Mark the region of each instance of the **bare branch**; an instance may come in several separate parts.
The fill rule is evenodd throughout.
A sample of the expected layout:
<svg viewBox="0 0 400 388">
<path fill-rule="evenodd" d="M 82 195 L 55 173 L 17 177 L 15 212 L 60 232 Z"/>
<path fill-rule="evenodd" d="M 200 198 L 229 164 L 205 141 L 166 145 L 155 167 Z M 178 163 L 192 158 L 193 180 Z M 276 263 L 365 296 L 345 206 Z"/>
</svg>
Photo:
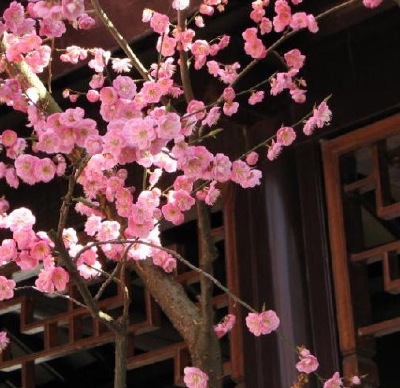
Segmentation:
<svg viewBox="0 0 400 388">
<path fill-rule="evenodd" d="M 152 80 L 152 78 L 142 63 L 130 47 L 128 43 L 125 39 L 119 32 L 107 15 L 101 7 L 98 0 L 90 0 L 94 8 L 96 13 L 99 17 L 104 25 L 127 56 L 130 60 L 135 68 L 141 75 L 145 80 Z"/>
</svg>

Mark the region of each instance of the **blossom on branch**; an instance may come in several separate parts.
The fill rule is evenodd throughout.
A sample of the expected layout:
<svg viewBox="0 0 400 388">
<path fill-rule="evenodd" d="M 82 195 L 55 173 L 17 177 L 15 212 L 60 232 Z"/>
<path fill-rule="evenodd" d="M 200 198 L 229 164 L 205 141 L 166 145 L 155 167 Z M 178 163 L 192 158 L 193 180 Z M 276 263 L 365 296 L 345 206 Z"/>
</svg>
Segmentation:
<svg viewBox="0 0 400 388">
<path fill-rule="evenodd" d="M 269 311 L 264 311 L 260 313 L 249 313 L 246 319 L 246 324 L 250 332 L 256 336 L 264 335 L 269 334 L 276 330 L 279 326 L 280 322 L 279 318 L 273 310 L 267 310 Z"/>
<path fill-rule="evenodd" d="M 309 374 L 313 372 L 318 369 L 319 365 L 319 363 L 317 359 L 314 355 L 311 354 L 309 350 L 303 347 L 299 348 L 299 356 L 300 360 L 296 365 L 296 369 L 300 372 L 304 373 Z"/>
<path fill-rule="evenodd" d="M 207 382 L 208 382 L 208 375 L 198 368 L 194 367 L 185 367 L 184 370 L 184 382 L 188 388 L 207 388 L 208 386 Z"/>
<path fill-rule="evenodd" d="M 218 324 L 214 326 L 214 330 L 216 334 L 219 339 L 221 338 L 229 332 L 230 332 L 235 324 L 236 320 L 236 316 L 232 314 L 227 314 Z"/>
<path fill-rule="evenodd" d="M 339 372 L 335 372 L 333 376 L 324 383 L 323 388 L 339 388 L 343 387 L 343 383 L 341 378 Z"/>
<path fill-rule="evenodd" d="M 14 294 L 14 289 L 16 285 L 15 281 L 11 279 L 7 279 L 6 277 L 2 276 L 0 276 L 0 301 L 13 298 Z"/>
</svg>

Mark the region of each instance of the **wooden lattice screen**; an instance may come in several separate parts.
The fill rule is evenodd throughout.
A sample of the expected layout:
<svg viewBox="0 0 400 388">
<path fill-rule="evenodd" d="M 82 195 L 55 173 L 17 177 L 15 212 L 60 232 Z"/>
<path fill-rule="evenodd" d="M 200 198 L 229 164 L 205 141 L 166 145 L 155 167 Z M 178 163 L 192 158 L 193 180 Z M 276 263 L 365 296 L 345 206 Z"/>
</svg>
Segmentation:
<svg viewBox="0 0 400 388">
<path fill-rule="evenodd" d="M 396 115 L 326 142 L 322 144 L 333 275 L 334 279 L 338 329 L 344 376 L 364 375 L 371 386 L 378 386 L 380 377 L 382 386 L 399 386 L 389 384 L 392 372 L 385 369 L 383 360 L 388 360 L 383 352 L 390 350 L 390 345 L 381 346 L 381 340 L 392 334 L 391 341 L 398 340 L 397 334 L 400 330 L 400 311 L 399 307 L 400 281 L 400 135 L 400 115 Z"/>
<path fill-rule="evenodd" d="M 75 304 L 61 299 L 57 306 L 60 311 L 50 316 L 40 318 L 41 314 L 36 312 L 36 306 L 47 302 L 43 298 L 31 293 L 19 295 L 12 300 L 0 302 L 0 319 L 8 314 L 18 315 L 20 326 L 17 330 L 25 336 L 34 336 L 41 344 L 37 349 L 23 350 L 13 341 L 7 350 L 0 355 L 0 371 L 5 372 L 21 369 L 21 385 L 25 388 L 35 388 L 35 365 L 73 354 L 78 351 L 90 349 L 113 342 L 113 336 L 104 325 L 91 318 L 86 309 Z M 188 365 L 190 358 L 185 345 L 169 323 L 147 290 L 143 288 L 141 281 L 132 273 L 128 272 L 125 276 L 131 276 L 131 293 L 134 299 L 131 308 L 131 322 L 129 326 L 130 338 L 129 354 L 127 363 L 130 370 L 170 359 L 173 360 L 174 385 L 182 386 L 182 378 L 183 368 Z M 232 291 L 238 291 L 237 280 L 236 258 L 234 246 L 230 204 L 228 199 L 223 210 L 215 213 L 212 234 L 219 251 L 216 272 Z M 179 228 L 165 232 L 170 248 L 176 250 L 196 264 L 197 246 L 196 221 L 192 221 Z M 237 326 L 223 344 L 224 352 L 224 374 L 239 381 L 243 375 L 240 347 L 241 341 L 240 330 Z M 199 285 L 199 274 L 179 265 L 174 277 L 192 294 L 195 301 Z M 101 308 L 112 314 L 113 310 L 118 311 L 122 305 L 122 296 L 117 286 L 100 301 Z M 216 290 L 213 299 L 217 318 L 229 312 L 238 313 L 225 294 Z M 169 343 L 160 345 L 150 339 L 161 330 L 169 330 Z M 69 293 L 78 297 L 72 285 Z M 1 268 L 2 274 L 9 269 Z M 94 290 L 99 286 L 93 283 Z"/>
</svg>

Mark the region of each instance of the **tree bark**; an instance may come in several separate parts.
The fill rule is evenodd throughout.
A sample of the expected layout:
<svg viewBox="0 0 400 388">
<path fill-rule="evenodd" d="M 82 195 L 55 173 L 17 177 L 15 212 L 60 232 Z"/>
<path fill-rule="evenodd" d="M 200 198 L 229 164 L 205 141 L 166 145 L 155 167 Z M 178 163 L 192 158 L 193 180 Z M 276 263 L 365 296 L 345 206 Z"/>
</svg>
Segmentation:
<svg viewBox="0 0 400 388">
<path fill-rule="evenodd" d="M 126 327 L 120 332 L 115 332 L 115 354 L 114 383 L 114 388 L 126 388 L 126 376 L 127 354 L 127 347 L 128 335 Z"/>
<path fill-rule="evenodd" d="M 210 280 L 203 275 L 200 275 L 201 296 L 200 294 L 202 317 L 202 323 L 195 348 L 191 351 L 193 363 L 209 375 L 209 387 L 216 388 L 222 387 L 222 364 L 220 346 L 219 340 L 214 331 L 214 308 L 212 302 L 214 285 Z M 197 201 L 198 231 L 198 235 L 200 250 L 199 264 L 201 269 L 208 274 L 213 275 L 213 263 L 217 257 L 217 251 L 211 233 L 210 209 L 203 201 Z"/>
</svg>

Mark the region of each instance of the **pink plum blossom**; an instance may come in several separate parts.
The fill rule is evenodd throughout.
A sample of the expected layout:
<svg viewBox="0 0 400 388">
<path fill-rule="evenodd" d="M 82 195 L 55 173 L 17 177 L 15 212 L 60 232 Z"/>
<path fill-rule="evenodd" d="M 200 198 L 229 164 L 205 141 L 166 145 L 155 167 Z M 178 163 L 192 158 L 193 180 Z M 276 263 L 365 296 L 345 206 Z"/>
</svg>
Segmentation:
<svg viewBox="0 0 400 388">
<path fill-rule="evenodd" d="M 323 388 L 339 388 L 343 387 L 343 383 L 341 378 L 339 372 L 335 372 L 333 376 L 324 383 Z"/>
<path fill-rule="evenodd" d="M 2 276 L 0 276 L 0 301 L 13 298 L 14 294 L 14 289 L 16 285 L 15 281 L 11 279 L 7 279 L 6 277 Z"/>
<path fill-rule="evenodd" d="M 204 102 L 196 100 L 192 99 L 194 100 L 191 100 L 187 107 L 187 113 L 193 115 L 198 120 L 200 120 L 204 118 L 205 116 L 205 106 Z"/>
<path fill-rule="evenodd" d="M 83 13 L 79 16 L 78 21 L 78 29 L 84 30 L 88 30 L 92 29 L 95 25 L 96 23 L 95 19 L 91 17 L 85 13 Z"/>
<path fill-rule="evenodd" d="M 272 24 L 271 20 L 266 17 L 263 17 L 259 25 L 261 35 L 267 34 L 271 32 L 273 27 L 273 22 Z"/>
<path fill-rule="evenodd" d="M 322 102 L 318 107 L 314 109 L 313 114 L 313 118 L 315 122 L 315 125 L 319 128 L 321 128 L 326 125 L 329 124 L 332 116 L 332 113 L 328 106 L 326 102 Z"/>
<path fill-rule="evenodd" d="M 59 292 L 65 291 L 67 284 L 69 280 L 69 274 L 61 267 L 57 267 L 51 266 L 43 268 L 35 282 L 35 285 L 39 291 L 48 293 L 52 293 L 56 291 L 61 291 Z"/>
<path fill-rule="evenodd" d="M 195 23 L 197 27 L 202 28 L 205 26 L 204 19 L 201 15 L 196 15 L 195 18 Z"/>
<path fill-rule="evenodd" d="M 163 35 L 161 36 L 160 36 L 157 42 L 156 49 L 157 47 L 158 52 L 160 52 L 162 56 L 166 57 L 173 56 L 175 52 L 175 48 L 177 43 L 176 39 L 167 35 Z"/>
<path fill-rule="evenodd" d="M 37 258 L 33 257 L 26 251 L 21 251 L 15 260 L 16 264 L 22 269 L 20 270 L 30 270 L 35 268 L 39 265 L 39 261 Z"/>
<path fill-rule="evenodd" d="M 366 7 L 370 8 L 374 8 L 378 6 L 382 3 L 383 0 L 363 0 L 363 5 Z"/>
<path fill-rule="evenodd" d="M 52 160 L 48 158 L 44 158 L 42 159 L 38 159 L 35 164 L 33 173 L 37 180 L 38 181 L 46 182 L 46 183 L 51 181 L 54 177 L 56 172 L 56 167 Z"/>
<path fill-rule="evenodd" d="M 176 260 L 172 255 L 165 251 L 161 249 L 154 249 L 152 252 L 152 259 L 154 264 L 162 268 L 165 272 L 170 273 L 174 270 L 175 270 L 176 266 L 177 265 Z"/>
<path fill-rule="evenodd" d="M 84 11 L 84 0 L 62 0 L 62 7 L 63 15 L 66 19 L 70 20 L 74 20 L 78 18 Z"/>
<path fill-rule="evenodd" d="M 246 324 L 250 332 L 256 336 L 264 335 L 269 334 L 273 331 L 277 330 L 278 326 L 279 326 L 280 322 L 279 318 L 273 310 L 269 310 L 259 313 L 249 313 L 246 319 Z"/>
<path fill-rule="evenodd" d="M 193 179 L 190 178 L 184 175 L 177 176 L 174 182 L 173 185 L 174 190 L 179 190 L 181 189 L 187 192 L 191 192 L 193 189 Z"/>
<path fill-rule="evenodd" d="M 167 15 L 164 15 L 154 11 L 150 20 L 150 25 L 153 30 L 160 35 L 168 32 L 169 26 L 169 19 Z"/>
<path fill-rule="evenodd" d="M 244 48 L 246 53 L 253 58 L 258 59 L 266 57 L 267 52 L 266 48 L 262 42 L 257 36 L 257 29 L 253 27 L 249 28 L 242 33 L 243 39 L 244 37 L 245 43 Z"/>
<path fill-rule="evenodd" d="M 237 102 L 233 102 L 225 102 L 223 106 L 223 111 L 226 116 L 231 116 L 236 113 L 237 113 L 239 107 L 239 103 Z"/>
<path fill-rule="evenodd" d="M 35 242 L 32 246 L 29 253 L 32 258 L 36 261 L 43 261 L 50 256 L 51 252 L 50 248 L 48 243 L 42 240 L 42 241 Z"/>
<path fill-rule="evenodd" d="M 13 234 L 13 240 L 16 242 L 18 249 L 23 250 L 30 249 L 33 245 L 37 239 L 36 235 L 31 226 L 27 225 L 14 231 Z"/>
<path fill-rule="evenodd" d="M 184 216 L 183 214 L 175 204 L 171 203 L 167 203 L 166 205 L 162 206 L 162 213 L 164 217 L 166 220 L 171 222 L 175 225 L 177 225 L 181 224 L 184 220 Z"/>
<path fill-rule="evenodd" d="M 277 0 L 275 3 L 275 9 L 276 15 L 273 19 L 273 24 L 275 32 L 280 32 L 284 31 L 287 26 L 289 26 L 292 17 L 291 12 L 290 6 L 288 5 L 287 1 L 283 0 Z"/>
<path fill-rule="evenodd" d="M 2 144 L 6 147 L 11 147 L 17 140 L 17 133 L 14 131 L 9 129 L 5 129 L 1 135 L 1 141 L 0 143 Z"/>
<path fill-rule="evenodd" d="M 220 191 L 216 186 L 217 181 L 212 181 L 208 188 L 206 187 L 202 190 L 205 190 L 206 194 L 204 200 L 207 205 L 211 206 L 215 204 L 220 195 Z"/>
<path fill-rule="evenodd" d="M 253 187 L 260 184 L 261 175 L 261 171 L 250 168 L 248 164 L 241 160 L 237 160 L 232 163 L 231 179 L 233 182 L 238 183 L 241 187 L 246 188 Z"/>
<path fill-rule="evenodd" d="M 249 98 L 248 102 L 250 105 L 254 105 L 260 102 L 264 99 L 264 95 L 265 95 L 264 91 L 255 91 L 253 92 L 252 92 Z"/>
<path fill-rule="evenodd" d="M 253 166 L 257 163 L 259 158 L 259 154 L 257 152 L 253 151 L 249 153 L 248 153 L 246 157 L 246 162 L 249 166 Z"/>
<path fill-rule="evenodd" d="M 236 320 L 236 316 L 232 314 L 227 314 L 218 324 L 214 326 L 214 330 L 216 334 L 219 339 L 232 330 L 232 329 L 235 324 Z"/>
<path fill-rule="evenodd" d="M 22 154 L 16 158 L 15 163 L 15 167 L 17 176 L 24 182 L 30 185 L 37 183 L 39 181 L 37 177 L 34 172 L 35 172 L 35 167 L 36 163 L 39 159 L 36 157 L 29 154 Z"/>
<path fill-rule="evenodd" d="M 213 15 L 214 11 L 214 9 L 213 7 L 203 3 L 204 4 L 201 4 L 199 8 L 199 12 L 204 15 L 210 16 Z"/>
<path fill-rule="evenodd" d="M 170 191 L 169 194 L 169 202 L 175 205 L 180 211 L 184 212 L 190 210 L 191 207 L 195 204 L 195 200 L 194 199 L 190 194 L 190 193 L 184 190 L 180 189 L 176 191 Z"/>
<path fill-rule="evenodd" d="M 208 378 L 207 374 L 202 371 L 198 368 L 194 367 L 185 367 L 184 370 L 184 382 L 188 388 L 207 388 L 208 386 Z"/>
<path fill-rule="evenodd" d="M 310 14 L 308 15 L 307 16 L 307 26 L 309 31 L 313 33 L 317 33 L 319 30 L 319 28 L 316 20 L 314 16 Z"/>
<path fill-rule="evenodd" d="M 17 255 L 16 242 L 12 239 L 4 239 L 1 244 L 0 247 L 0 259 L 3 263 L 11 261 L 15 259 Z"/>
<path fill-rule="evenodd" d="M 85 60 L 87 57 L 87 50 L 84 49 L 80 47 L 76 46 L 72 45 L 74 46 L 69 46 L 65 49 L 65 53 L 61 54 L 60 57 L 61 61 L 66 62 L 73 63 L 71 64 L 76 64 L 80 61 Z"/>
<path fill-rule="evenodd" d="M 275 160 L 280 154 L 282 150 L 282 144 L 277 141 L 272 140 L 271 144 L 268 148 L 267 154 L 267 158 L 271 161 Z"/>
<path fill-rule="evenodd" d="M 300 69 L 304 66 L 305 56 L 301 54 L 301 52 L 297 49 L 292 49 L 284 54 L 284 58 L 289 68 Z"/>
<path fill-rule="evenodd" d="M 221 114 L 220 111 L 220 107 L 212 107 L 205 118 L 202 122 L 202 124 L 211 127 L 217 123 L 219 119 Z"/>
<path fill-rule="evenodd" d="M 103 72 L 104 68 L 107 64 L 110 58 L 111 54 L 109 51 L 106 51 L 100 48 L 94 48 L 93 51 L 94 57 L 88 62 L 88 66 L 93 69 L 97 72 L 99 73 Z"/>
<path fill-rule="evenodd" d="M 278 143 L 283 146 L 287 146 L 291 145 L 294 141 L 296 137 L 296 133 L 293 129 L 292 127 L 281 127 L 277 132 L 277 145 Z"/>
<path fill-rule="evenodd" d="M 351 384 L 354 385 L 361 385 L 361 381 L 360 377 L 355 375 L 356 376 L 353 376 L 349 379 Z"/>
<path fill-rule="evenodd" d="M 118 238 L 120 233 L 120 224 L 116 221 L 103 221 L 99 227 L 99 228 L 97 236 L 98 241 L 102 241 L 113 240 Z"/>
<path fill-rule="evenodd" d="M 16 30 L 17 26 L 23 22 L 24 18 L 24 10 L 23 6 L 15 1 L 14 0 L 4 12 L 3 15 L 3 19 L 5 23 L 7 28 L 11 30 Z"/>
<path fill-rule="evenodd" d="M 304 373 L 309 374 L 313 372 L 318 369 L 319 365 L 319 363 L 317 359 L 314 355 L 311 354 L 309 350 L 303 347 L 299 349 L 299 356 L 300 360 L 296 365 L 296 369 L 300 372 Z"/>
<path fill-rule="evenodd" d="M 7 168 L 5 172 L 5 176 L 6 182 L 10 187 L 14 188 L 18 188 L 19 184 L 19 180 L 16 174 L 16 172 L 14 168 Z"/>
<path fill-rule="evenodd" d="M 225 182 L 229 180 L 230 178 L 231 173 L 232 163 L 229 158 L 225 155 L 221 153 L 217 153 L 214 158 L 211 169 L 211 177 L 216 180 L 220 182 Z"/>
<path fill-rule="evenodd" d="M 293 13 L 290 23 L 290 27 L 294 30 L 298 30 L 300 29 L 307 28 L 308 27 L 308 23 L 307 14 L 304 12 Z"/>
</svg>

